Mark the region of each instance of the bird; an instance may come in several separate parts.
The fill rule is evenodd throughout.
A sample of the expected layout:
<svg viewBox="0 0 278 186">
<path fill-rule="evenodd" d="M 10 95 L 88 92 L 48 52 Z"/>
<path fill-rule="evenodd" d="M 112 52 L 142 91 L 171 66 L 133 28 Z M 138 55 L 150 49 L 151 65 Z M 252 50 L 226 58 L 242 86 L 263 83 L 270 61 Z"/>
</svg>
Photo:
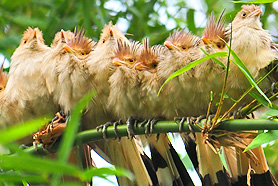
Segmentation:
<svg viewBox="0 0 278 186">
<path fill-rule="evenodd" d="M 164 102 L 157 96 L 161 83 L 158 77 L 157 71 L 160 64 L 169 54 L 165 46 L 157 45 L 150 47 L 149 42 L 146 37 L 143 41 L 143 48 L 138 58 L 138 62 L 135 66 L 135 69 L 143 72 L 143 80 L 141 84 L 140 92 L 137 94 L 141 94 L 143 98 L 141 102 L 144 104 L 144 108 L 145 112 L 137 110 L 137 115 L 139 114 L 142 118 L 147 119 L 152 118 L 151 125 L 153 125 L 158 121 L 162 119 L 161 110 L 162 106 L 160 103 Z M 145 139 L 141 136 L 140 139 L 149 145 L 151 151 L 153 164 L 154 164 L 157 172 L 158 181 L 160 185 L 168 185 L 175 184 L 179 185 L 181 184 L 185 185 L 192 184 L 192 181 L 188 173 L 169 140 L 167 134 L 160 134 L 158 140 L 155 135 L 150 136 Z"/>
<path fill-rule="evenodd" d="M 176 113 L 172 112 L 168 117 L 172 118 L 176 116 L 198 116 L 206 113 L 210 99 L 209 94 L 210 89 L 215 88 L 210 84 L 210 81 L 217 79 L 208 77 L 212 72 L 213 74 L 216 68 L 220 75 L 218 77 L 224 74 L 221 66 L 209 60 L 198 65 L 186 72 L 168 82 L 165 86 L 161 94 L 165 91 L 165 96 L 170 98 L 175 95 L 175 98 L 170 101 L 170 106 L 176 110 Z M 170 50 L 173 55 L 168 58 L 171 60 L 161 62 L 158 67 L 158 72 L 164 80 L 177 70 L 205 56 L 204 52 L 199 48 L 203 48 L 205 51 L 210 53 L 215 52 L 220 48 L 225 48 L 225 43 L 223 45 L 218 37 L 219 33 L 215 32 L 218 29 L 222 29 L 224 24 L 221 22 L 215 25 L 213 15 L 208 24 L 203 35 L 202 40 L 198 37 L 188 32 L 176 30 L 174 32 L 164 43 L 166 47 Z M 215 153 L 205 142 L 203 135 L 199 133 L 195 135 L 195 139 L 196 145 L 191 141 L 195 140 L 184 133 L 180 135 L 183 139 L 188 153 L 195 167 L 203 180 L 203 183 L 212 184 L 220 184 L 220 182 L 224 182 L 225 184 L 229 184 L 228 177 L 218 154 Z M 219 40 L 218 44 L 211 46 L 212 43 L 208 40 L 213 38 Z M 209 82 L 207 87 L 203 85 L 203 82 Z M 168 68 L 172 70 L 168 75 L 167 73 Z M 221 46 L 219 48 L 218 46 L 220 42 Z M 166 104 L 165 108 L 169 109 Z M 212 161 L 208 161 L 208 159 L 212 159 Z M 215 46 L 216 48 L 211 48 Z"/>
<path fill-rule="evenodd" d="M 73 39 L 72 37 L 69 42 L 63 45 L 63 48 L 66 53 L 65 55 L 65 59 L 56 61 L 55 72 L 56 73 L 58 82 L 53 93 L 54 101 L 57 102 L 65 113 L 69 113 L 70 111 L 81 98 L 85 95 L 91 90 L 93 86 L 89 82 L 90 75 L 86 67 L 86 63 L 89 55 L 95 43 L 90 39 L 84 36 L 85 32 L 82 28 L 78 33 L 76 28 Z"/>
<path fill-rule="evenodd" d="M 6 106 L 1 106 L 1 117 L 4 117 L 1 120 L 1 126 L 13 125 L 17 122 L 27 120 L 37 116 L 42 116 L 49 113 L 53 112 L 56 108 L 48 99 L 48 93 L 45 87 L 45 83 L 44 79 L 42 75 L 41 67 L 41 63 L 44 58 L 46 54 L 50 49 L 47 45 L 44 44 L 43 35 L 41 31 L 37 28 L 32 28 L 28 27 L 28 28 L 24 33 L 19 46 L 14 52 L 11 58 L 11 64 L 9 74 L 9 80 L 3 93 L 2 99 L 4 100 Z M 12 107 L 13 111 L 9 109 Z"/>
<path fill-rule="evenodd" d="M 242 8 L 236 15 L 232 22 L 227 26 L 226 30 L 226 34 L 231 40 L 231 44 L 232 48 L 245 65 L 250 72 L 252 76 L 256 79 L 265 75 L 267 73 L 263 70 L 272 61 L 277 58 L 277 49 L 274 44 L 268 31 L 262 28 L 262 24 L 260 20 L 260 15 L 262 12 L 261 8 L 252 4 L 250 5 L 243 5 Z M 255 180 L 263 175 L 264 179 L 261 180 L 261 182 L 253 183 L 258 185 L 267 183 L 271 185 L 276 183 L 276 181 L 270 178 L 269 174 L 270 174 L 264 155 L 262 147 L 250 150 L 259 158 L 258 164 L 250 161 L 251 168 L 255 170 L 255 174 L 251 174 L 251 182 Z M 231 64 L 228 85 L 233 88 L 237 88 L 237 90 L 245 90 L 250 87 L 243 75 L 237 67 L 233 64 Z M 248 173 L 248 165 L 239 165 L 240 170 L 239 171 L 240 176 L 245 177 Z M 259 86 L 264 89 L 271 86 L 269 81 L 265 80 Z M 239 154 L 237 161 L 244 163 L 243 159 L 247 160 L 246 159 L 243 154 Z M 244 140 L 249 144 L 251 142 L 248 140 Z M 231 34 L 233 36 L 230 38 Z"/>
<path fill-rule="evenodd" d="M 82 127 L 86 129 L 90 128 L 94 128 L 102 124 L 111 123 L 111 121 L 116 121 L 118 117 L 116 113 L 110 110 L 109 102 L 110 93 L 112 94 L 110 90 L 110 79 L 115 72 L 117 66 L 112 62 L 115 57 L 115 53 L 119 45 L 122 46 L 121 44 L 129 46 L 129 41 L 117 27 L 110 22 L 108 25 L 105 25 L 99 40 L 93 52 L 91 52 L 87 65 L 92 78 L 91 79 L 97 93 L 88 107 L 86 112 L 82 120 Z M 95 151 L 110 163 L 128 170 L 132 172 L 135 176 L 136 180 L 133 182 L 123 177 L 117 177 L 119 185 L 156 185 L 155 177 L 150 173 L 152 170 L 152 165 L 149 163 L 148 158 L 141 149 L 140 141 L 134 139 L 130 140 L 123 136 L 119 142 L 113 139 L 110 139 L 89 144 Z"/>
</svg>

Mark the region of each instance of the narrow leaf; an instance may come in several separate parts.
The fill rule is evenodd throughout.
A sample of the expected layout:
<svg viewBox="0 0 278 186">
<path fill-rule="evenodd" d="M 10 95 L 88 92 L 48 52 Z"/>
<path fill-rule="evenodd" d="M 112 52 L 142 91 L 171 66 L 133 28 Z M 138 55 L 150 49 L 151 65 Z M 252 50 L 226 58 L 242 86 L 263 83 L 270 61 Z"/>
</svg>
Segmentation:
<svg viewBox="0 0 278 186">
<path fill-rule="evenodd" d="M 17 124 L 13 126 L 7 128 L 0 131 L 0 143 L 5 144 L 18 140 L 31 134 L 35 132 L 42 126 L 46 124 L 50 119 L 51 118 L 44 117 L 42 118 L 32 120 Z"/>
<path fill-rule="evenodd" d="M 227 66 L 220 61 L 219 59 L 212 57 L 211 59 L 222 67 L 222 68 L 227 69 Z M 207 53 L 204 49 L 200 48 L 208 57 L 209 53 Z"/>
<path fill-rule="evenodd" d="M 218 53 L 214 53 L 197 60 L 190 63 L 184 67 L 178 70 L 171 75 L 163 84 L 160 88 L 159 93 L 158 91 L 158 95 L 159 95 L 162 89 L 167 82 L 183 73 L 187 71 L 201 63 L 212 58 L 217 57 L 224 57 L 228 56 L 228 53 L 226 52 L 216 52 Z"/>
<path fill-rule="evenodd" d="M 245 152 L 251 149 L 261 146 L 263 144 L 268 143 L 277 139 L 278 139 L 278 131 L 274 130 L 270 131 L 267 131 L 269 132 L 259 134 L 248 146 L 244 151 Z"/>
<path fill-rule="evenodd" d="M 58 152 L 58 159 L 62 162 L 67 162 L 67 160 L 70 154 L 71 149 L 73 145 L 76 133 L 77 133 L 80 122 L 80 121 L 82 114 L 83 111 L 96 93 L 97 92 L 93 91 L 84 96 L 74 108 L 71 114 L 70 118 L 63 136 L 61 142 Z"/>
<path fill-rule="evenodd" d="M 270 100 L 268 98 L 259 87 L 255 81 L 253 77 L 249 71 L 241 60 L 235 52 L 230 48 L 226 42 L 225 41 L 226 45 L 230 51 L 235 61 L 232 60 L 233 63 L 238 66 L 249 82 L 252 86 L 256 88 L 259 93 L 264 97 L 271 107 L 272 105 L 272 104 Z"/>
</svg>

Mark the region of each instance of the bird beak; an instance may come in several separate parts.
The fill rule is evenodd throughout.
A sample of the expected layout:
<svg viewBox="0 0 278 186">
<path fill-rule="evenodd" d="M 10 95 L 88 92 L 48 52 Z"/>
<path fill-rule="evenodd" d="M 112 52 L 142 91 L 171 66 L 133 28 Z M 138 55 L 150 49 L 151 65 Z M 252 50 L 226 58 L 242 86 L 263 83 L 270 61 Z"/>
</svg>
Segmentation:
<svg viewBox="0 0 278 186">
<path fill-rule="evenodd" d="M 110 33 L 111 38 L 113 35 L 113 29 L 111 28 L 109 29 Z"/>
<path fill-rule="evenodd" d="M 67 44 L 68 42 L 67 38 L 63 29 L 61 31 L 61 39 L 64 39 Z"/>
<path fill-rule="evenodd" d="M 123 61 L 118 58 L 114 58 L 112 62 L 112 63 L 117 66 L 121 66 L 125 63 Z"/>
<path fill-rule="evenodd" d="M 134 67 L 135 69 L 140 71 L 147 70 L 145 64 L 144 66 L 141 62 L 137 62 L 139 63 L 136 63 Z"/>
<path fill-rule="evenodd" d="M 37 38 L 37 28 L 34 29 L 33 38 Z"/>
<path fill-rule="evenodd" d="M 209 39 L 205 36 L 202 36 L 201 40 L 206 44 L 210 43 L 209 42 Z"/>
<path fill-rule="evenodd" d="M 256 10 L 252 13 L 256 16 L 258 16 L 262 13 L 262 9 L 260 8 Z"/>
<path fill-rule="evenodd" d="M 169 50 L 171 50 L 175 49 L 179 51 L 181 50 L 173 44 L 173 43 L 169 41 L 165 41 L 164 44 Z"/>
<path fill-rule="evenodd" d="M 68 45 L 67 44 L 62 47 L 68 52 L 73 53 L 73 49 Z"/>
</svg>

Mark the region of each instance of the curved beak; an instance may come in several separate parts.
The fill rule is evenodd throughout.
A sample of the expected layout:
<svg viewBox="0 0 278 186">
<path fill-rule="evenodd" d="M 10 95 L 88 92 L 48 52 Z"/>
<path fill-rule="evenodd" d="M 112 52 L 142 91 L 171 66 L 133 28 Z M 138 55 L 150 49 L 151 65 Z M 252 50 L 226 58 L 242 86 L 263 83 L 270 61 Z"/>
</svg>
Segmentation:
<svg viewBox="0 0 278 186">
<path fill-rule="evenodd" d="M 147 66 L 143 65 L 142 62 L 137 62 L 139 63 L 136 63 L 134 67 L 136 69 L 134 70 L 143 71 L 148 70 Z"/>
<path fill-rule="evenodd" d="M 67 52 L 74 53 L 73 50 L 69 45 L 65 44 L 63 47 Z"/>
<path fill-rule="evenodd" d="M 209 39 L 205 36 L 202 36 L 201 40 L 206 44 L 210 43 L 209 42 Z"/>
<path fill-rule="evenodd" d="M 111 28 L 109 29 L 110 33 L 110 36 L 113 36 L 113 28 Z"/>
<path fill-rule="evenodd" d="M 117 66 L 121 66 L 124 65 L 124 62 L 118 58 L 114 58 L 112 61 L 113 64 Z"/>
<path fill-rule="evenodd" d="M 169 50 L 171 50 L 175 49 L 179 51 L 182 50 L 176 46 L 171 42 L 169 41 L 165 41 L 164 44 Z"/>
<path fill-rule="evenodd" d="M 38 38 L 37 32 L 37 28 L 34 28 L 33 38 Z"/>
<path fill-rule="evenodd" d="M 259 16 L 262 12 L 262 9 L 260 8 L 256 10 L 255 9 L 254 14 L 255 16 Z"/>
</svg>

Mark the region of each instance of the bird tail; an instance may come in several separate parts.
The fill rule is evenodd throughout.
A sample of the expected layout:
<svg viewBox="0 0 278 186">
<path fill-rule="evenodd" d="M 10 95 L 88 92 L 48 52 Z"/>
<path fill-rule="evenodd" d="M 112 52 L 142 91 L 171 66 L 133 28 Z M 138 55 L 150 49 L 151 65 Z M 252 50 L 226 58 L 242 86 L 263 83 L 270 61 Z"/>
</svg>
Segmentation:
<svg viewBox="0 0 278 186">
<path fill-rule="evenodd" d="M 152 157 L 152 161 L 155 168 L 158 179 L 159 185 L 163 186 L 174 185 L 180 186 L 187 185 L 194 185 L 187 171 L 177 153 L 171 144 L 168 138 L 167 134 L 161 134 L 161 135 L 158 140 L 157 140 L 156 136 L 152 136 L 148 138 L 147 139 L 148 142 L 151 150 Z"/>
<path fill-rule="evenodd" d="M 218 154 L 206 143 L 205 142 L 204 138 L 201 133 L 197 133 L 196 136 L 197 151 L 199 166 L 199 171 L 203 185 L 226 185 L 231 185 L 230 182 L 228 175 L 226 171 Z"/>
<path fill-rule="evenodd" d="M 128 185 L 131 186 L 140 186 L 157 185 L 157 179 L 155 175 L 154 169 L 148 157 L 144 153 L 141 147 L 140 141 L 134 139 L 130 140 L 126 137 L 122 137 L 120 142 L 113 140 L 101 141 L 93 143 L 93 149 L 101 156 L 109 162 L 117 167 L 119 167 L 127 170 L 134 174 L 136 180 L 132 181 L 125 177 L 117 177 L 119 185 L 122 186 Z"/>
</svg>

